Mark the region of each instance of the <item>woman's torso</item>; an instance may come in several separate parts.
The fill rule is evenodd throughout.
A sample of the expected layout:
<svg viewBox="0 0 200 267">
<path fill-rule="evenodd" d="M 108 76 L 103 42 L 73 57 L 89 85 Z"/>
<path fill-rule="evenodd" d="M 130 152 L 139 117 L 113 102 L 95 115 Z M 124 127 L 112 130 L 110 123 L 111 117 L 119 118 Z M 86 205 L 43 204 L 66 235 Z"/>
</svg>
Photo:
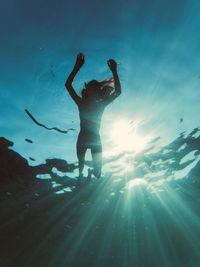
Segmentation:
<svg viewBox="0 0 200 267">
<path fill-rule="evenodd" d="M 99 135 L 99 134 L 101 123 L 102 116 L 104 111 L 105 107 L 102 102 L 95 102 L 89 103 L 91 102 L 82 101 L 78 107 L 79 108 L 80 124 L 80 132 L 89 136 L 92 136 Z"/>
</svg>

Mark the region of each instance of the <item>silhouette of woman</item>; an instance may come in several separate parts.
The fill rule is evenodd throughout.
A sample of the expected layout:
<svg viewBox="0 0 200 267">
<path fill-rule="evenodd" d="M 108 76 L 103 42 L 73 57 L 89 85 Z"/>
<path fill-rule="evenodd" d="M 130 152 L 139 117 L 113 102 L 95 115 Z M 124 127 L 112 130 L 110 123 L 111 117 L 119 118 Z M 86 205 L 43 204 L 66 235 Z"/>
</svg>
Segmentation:
<svg viewBox="0 0 200 267">
<path fill-rule="evenodd" d="M 114 77 L 111 79 L 100 82 L 96 80 L 93 80 L 85 84 L 85 88 L 81 91 L 81 97 L 77 95 L 74 89 L 72 84 L 75 77 L 78 72 L 85 62 L 85 58 L 83 54 L 79 53 L 76 60 L 74 67 L 67 80 L 65 86 L 69 93 L 72 98 L 77 105 L 79 110 L 80 124 L 80 131 L 79 133 L 76 147 L 77 151 L 77 155 L 79 163 L 79 180 L 83 176 L 83 172 L 85 160 L 85 156 L 87 149 L 91 149 L 92 158 L 93 162 L 93 169 L 90 173 L 90 175 L 93 173 L 95 177 L 100 178 L 101 174 L 102 164 L 102 147 L 101 140 L 99 132 L 100 130 L 101 120 L 105 107 L 113 101 L 117 97 L 121 94 L 121 87 L 117 71 L 117 63 L 112 59 L 108 60 L 107 63 Z M 114 82 L 114 89 L 110 84 Z"/>
</svg>

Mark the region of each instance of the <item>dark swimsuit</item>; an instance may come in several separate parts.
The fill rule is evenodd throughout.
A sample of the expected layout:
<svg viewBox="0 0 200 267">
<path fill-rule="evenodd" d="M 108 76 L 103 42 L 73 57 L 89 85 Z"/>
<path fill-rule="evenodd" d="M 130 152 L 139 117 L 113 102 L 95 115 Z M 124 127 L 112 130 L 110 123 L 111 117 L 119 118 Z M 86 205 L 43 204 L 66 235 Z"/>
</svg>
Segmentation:
<svg viewBox="0 0 200 267">
<path fill-rule="evenodd" d="M 104 110 L 106 106 L 103 102 L 97 102 L 89 103 L 85 101 L 81 101 L 78 106 L 79 110 L 80 122 L 80 130 L 77 142 L 77 147 L 81 149 L 85 149 L 89 148 L 93 150 L 95 152 L 100 152 L 102 149 L 101 140 L 99 132 L 100 130 L 101 120 Z"/>
</svg>

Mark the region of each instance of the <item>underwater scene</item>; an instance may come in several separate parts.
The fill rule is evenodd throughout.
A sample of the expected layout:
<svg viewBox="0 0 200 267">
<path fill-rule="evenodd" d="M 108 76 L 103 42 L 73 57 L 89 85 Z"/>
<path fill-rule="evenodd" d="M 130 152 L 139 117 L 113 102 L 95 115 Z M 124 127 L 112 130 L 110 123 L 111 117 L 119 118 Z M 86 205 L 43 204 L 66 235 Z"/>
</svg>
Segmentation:
<svg viewBox="0 0 200 267">
<path fill-rule="evenodd" d="M 3 38 L 0 47 L 1 62 L 0 99 L 0 267 L 86 267 L 200 267 L 200 261 L 200 66 L 200 42 L 199 27 L 200 3 L 196 0 L 176 0 L 94 1 L 88 0 L 60 1 L 50 0 L 46 2 L 41 0 L 31 1 L 1 1 L 1 30 Z"/>
</svg>

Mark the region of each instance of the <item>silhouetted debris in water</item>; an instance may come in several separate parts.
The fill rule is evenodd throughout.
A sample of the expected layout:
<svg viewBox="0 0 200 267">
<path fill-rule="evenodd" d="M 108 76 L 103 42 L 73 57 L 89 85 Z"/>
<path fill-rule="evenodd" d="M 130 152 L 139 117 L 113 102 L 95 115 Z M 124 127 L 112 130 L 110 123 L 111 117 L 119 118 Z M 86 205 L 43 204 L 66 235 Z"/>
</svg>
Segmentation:
<svg viewBox="0 0 200 267">
<path fill-rule="evenodd" d="M 25 109 L 25 111 L 30 118 L 31 118 L 34 123 L 35 123 L 39 126 L 44 128 L 48 130 L 54 130 L 59 132 L 62 133 L 66 134 L 70 131 L 75 131 L 75 130 L 74 128 L 70 128 L 66 130 L 62 130 L 56 127 L 51 127 L 51 128 L 46 126 L 43 124 L 39 123 L 27 109 Z"/>
<path fill-rule="evenodd" d="M 180 118 L 180 123 L 184 122 L 183 121 L 183 118 Z"/>
<path fill-rule="evenodd" d="M 24 140 L 29 143 L 33 143 L 33 141 L 27 138 Z"/>
<path fill-rule="evenodd" d="M 39 174 L 50 174 L 51 176 L 54 175 L 52 171 L 53 168 L 55 168 L 59 171 L 64 173 L 68 172 L 72 173 L 77 167 L 74 163 L 70 164 L 65 160 L 59 159 L 54 158 L 56 159 L 46 159 L 46 163 L 45 164 L 41 164 L 33 167 L 33 169 L 35 176 Z M 56 175 L 59 176 L 60 178 L 64 178 L 62 176 Z"/>
<path fill-rule="evenodd" d="M 14 179 L 18 177 L 22 177 L 23 176 L 30 171 L 30 168 L 27 160 L 23 158 L 20 154 L 10 149 L 10 147 L 12 147 L 14 143 L 10 141 L 3 137 L 0 137 L 0 181 L 3 181 L 7 179 Z"/>
<path fill-rule="evenodd" d="M 67 164 L 69 163 L 65 160 L 61 159 L 47 159 L 46 162 L 45 166 L 47 167 L 48 165 L 48 167 L 53 168 L 54 167 L 58 169 L 58 171 L 63 172 L 72 172 L 78 167 L 73 164 Z"/>
<path fill-rule="evenodd" d="M 67 172 L 72 172 L 78 167 L 74 164 L 70 164 L 66 161 L 61 159 L 47 159 L 45 164 L 41 164 L 36 166 L 29 166 L 28 161 L 24 158 L 18 153 L 10 149 L 14 143 L 10 141 L 3 137 L 0 137 L 0 182 L 7 183 L 12 182 L 10 181 L 18 180 L 19 177 L 21 181 L 31 182 L 39 174 L 48 174 L 53 175 L 52 169 L 55 168 L 59 171 L 64 173 Z M 30 159 L 34 161 L 35 159 L 30 157 Z"/>
<path fill-rule="evenodd" d="M 194 136 L 198 131 L 200 136 L 200 128 L 195 128 L 190 134 L 190 136 Z"/>
<path fill-rule="evenodd" d="M 196 128 L 188 135 L 183 133 L 167 146 L 163 147 L 158 152 L 152 152 L 147 149 L 136 155 L 130 159 L 128 164 L 133 165 L 134 169 L 132 173 L 126 175 L 126 181 L 135 179 L 136 178 L 142 178 L 149 182 L 156 182 L 164 179 L 169 182 L 173 180 L 178 171 L 182 171 L 186 168 L 192 166 L 184 175 L 184 171 L 180 178 L 189 177 L 191 182 L 192 180 L 199 183 L 200 165 L 199 154 L 200 156 L 200 136 L 197 135 L 200 133 L 200 128 Z M 37 175 L 50 175 L 51 179 L 64 186 L 71 186 L 75 184 L 75 179 L 68 177 L 65 173 L 72 173 L 79 167 L 75 164 L 69 164 L 66 160 L 60 159 L 47 159 L 45 163 L 35 166 L 29 166 L 28 161 L 16 152 L 10 149 L 14 143 L 2 137 L 0 139 L 0 172 L 1 182 L 16 180 L 18 177 L 27 181 L 34 180 Z M 109 173 L 114 174 L 118 171 L 120 167 L 118 162 L 124 157 L 124 153 L 119 154 L 103 160 L 103 164 L 113 164 L 117 161 L 117 168 L 113 168 Z M 92 161 L 86 161 L 87 166 L 92 167 Z M 153 141 L 155 142 L 160 139 L 156 137 Z M 30 160 L 34 161 L 36 159 L 29 157 Z M 187 157 L 191 153 L 192 157 Z M 124 183 L 120 185 L 123 187 Z"/>
<path fill-rule="evenodd" d="M 4 150 L 8 149 L 8 148 L 13 146 L 15 144 L 11 141 L 10 141 L 7 139 L 3 137 L 0 137 L 0 149 L 6 149 Z"/>
</svg>

